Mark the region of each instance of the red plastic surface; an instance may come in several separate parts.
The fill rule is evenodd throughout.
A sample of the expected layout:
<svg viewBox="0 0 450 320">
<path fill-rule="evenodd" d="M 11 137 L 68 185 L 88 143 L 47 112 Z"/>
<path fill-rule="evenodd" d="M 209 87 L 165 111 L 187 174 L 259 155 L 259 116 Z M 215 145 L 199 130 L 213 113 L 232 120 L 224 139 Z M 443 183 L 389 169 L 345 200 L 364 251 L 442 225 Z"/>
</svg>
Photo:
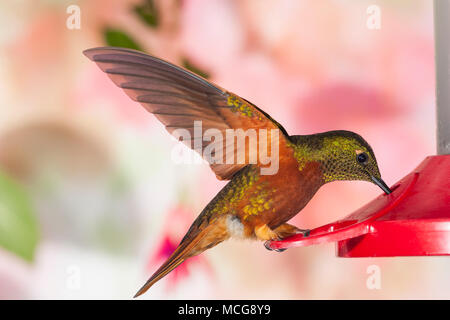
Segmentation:
<svg viewBox="0 0 450 320">
<path fill-rule="evenodd" d="M 390 188 L 394 191 L 390 195 L 383 194 L 350 215 L 343 219 L 311 230 L 310 234 L 307 238 L 300 234 L 278 241 L 273 241 L 268 245 L 273 249 L 284 249 L 292 247 L 304 246 L 337 241 L 336 254 L 341 257 L 368 257 L 450 255 L 450 155 L 428 156 L 415 170 Z"/>
</svg>

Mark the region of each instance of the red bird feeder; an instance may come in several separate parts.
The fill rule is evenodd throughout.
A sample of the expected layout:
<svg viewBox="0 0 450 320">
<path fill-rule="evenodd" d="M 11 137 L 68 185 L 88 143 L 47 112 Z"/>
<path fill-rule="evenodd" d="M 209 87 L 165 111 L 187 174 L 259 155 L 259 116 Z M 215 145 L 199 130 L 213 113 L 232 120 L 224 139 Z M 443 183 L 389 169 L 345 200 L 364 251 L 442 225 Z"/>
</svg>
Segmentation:
<svg viewBox="0 0 450 320">
<path fill-rule="evenodd" d="M 355 212 L 343 219 L 311 230 L 308 236 L 298 234 L 281 240 L 268 243 L 268 247 L 274 250 L 332 242 L 336 242 L 336 254 L 340 257 L 373 257 L 450 255 L 450 81 L 449 77 L 450 63 L 450 44 L 449 40 L 450 22 L 450 3 L 446 0 L 434 0 L 435 26 L 436 74 L 437 117 L 438 145 L 438 155 L 428 157 L 411 173 L 402 179 L 391 188 L 393 192 L 389 195 L 383 194 Z"/>
<path fill-rule="evenodd" d="M 282 249 L 331 242 L 337 242 L 337 255 L 341 257 L 418 256 L 431 255 L 450 255 L 450 155 L 428 157 L 412 172 L 392 187 L 393 192 L 389 195 L 384 194 L 343 219 L 311 230 L 309 236 L 305 237 L 300 233 L 280 241 L 274 241 L 270 243 L 270 249 Z"/>
</svg>

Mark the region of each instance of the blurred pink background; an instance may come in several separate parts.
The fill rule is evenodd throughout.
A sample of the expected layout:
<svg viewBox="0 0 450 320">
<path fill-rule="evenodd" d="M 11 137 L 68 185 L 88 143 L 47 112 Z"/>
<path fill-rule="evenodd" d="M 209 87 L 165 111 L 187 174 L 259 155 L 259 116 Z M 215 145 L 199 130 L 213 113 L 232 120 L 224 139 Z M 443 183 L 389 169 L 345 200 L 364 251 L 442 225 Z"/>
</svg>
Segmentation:
<svg viewBox="0 0 450 320">
<path fill-rule="evenodd" d="M 415 168 L 425 156 L 435 154 L 434 62 L 432 2 L 428 0 L 401 1 L 197 0 L 173 0 L 155 1 L 160 20 L 158 28 L 149 28 L 129 9 L 143 1 L 108 0 L 88 1 L 34 1 L 0 2 L 0 83 L 0 171 L 13 178 L 30 196 L 34 213 L 38 221 L 40 236 L 33 262 L 29 263 L 0 247 L 0 299 L 59 299 L 100 298 L 130 299 L 183 236 L 192 221 L 225 183 L 219 182 L 206 164 L 178 165 L 171 161 L 171 151 L 176 143 L 157 120 L 115 86 L 82 52 L 86 48 L 106 45 L 101 32 L 107 25 L 125 31 L 149 53 L 178 64 L 185 58 L 211 75 L 210 80 L 248 99 L 269 113 L 292 134 L 305 134 L 338 129 L 352 130 L 362 135 L 374 148 L 384 180 L 391 185 Z M 444 257 L 418 258 L 343 259 L 335 257 L 333 244 L 291 249 L 281 254 L 267 251 L 261 243 L 230 240 L 191 260 L 149 290 L 141 299 L 185 298 L 190 299 L 383 299 L 450 298 L 450 259 Z M 379 188 L 364 182 L 336 182 L 323 187 L 293 223 L 304 228 L 310 228 L 342 218 L 380 194 Z M 81 29 L 67 29 L 67 9 L 72 3 L 81 7 Z M 370 265 L 380 266 L 382 288 L 370 290 L 366 285 Z M 367 8 L 375 3 L 381 10 L 381 29 L 369 29 Z"/>
</svg>

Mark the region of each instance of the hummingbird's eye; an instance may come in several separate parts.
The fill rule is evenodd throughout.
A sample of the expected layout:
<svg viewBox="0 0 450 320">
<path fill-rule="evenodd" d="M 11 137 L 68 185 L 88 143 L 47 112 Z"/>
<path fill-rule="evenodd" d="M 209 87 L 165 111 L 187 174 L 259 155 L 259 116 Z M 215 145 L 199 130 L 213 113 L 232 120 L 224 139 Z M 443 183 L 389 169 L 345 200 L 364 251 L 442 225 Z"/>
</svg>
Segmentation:
<svg viewBox="0 0 450 320">
<path fill-rule="evenodd" d="M 364 153 L 359 153 L 357 156 L 357 161 L 362 164 L 366 163 L 368 159 L 368 158 L 367 154 L 363 152 Z"/>
</svg>

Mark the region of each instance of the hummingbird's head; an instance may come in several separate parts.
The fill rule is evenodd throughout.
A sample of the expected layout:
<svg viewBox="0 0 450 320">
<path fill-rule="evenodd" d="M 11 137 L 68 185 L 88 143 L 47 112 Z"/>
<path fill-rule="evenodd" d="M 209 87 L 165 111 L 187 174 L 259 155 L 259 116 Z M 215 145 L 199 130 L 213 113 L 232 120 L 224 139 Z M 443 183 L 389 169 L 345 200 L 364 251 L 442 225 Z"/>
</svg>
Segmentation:
<svg viewBox="0 0 450 320">
<path fill-rule="evenodd" d="M 339 130 L 304 136 L 295 136 L 294 140 L 296 145 L 295 149 L 296 157 L 300 162 L 302 158 L 311 161 L 316 161 L 320 163 L 322 169 L 323 177 L 325 183 L 338 180 L 360 180 L 372 182 L 379 186 L 388 195 L 391 191 L 381 178 L 380 172 L 378 166 L 375 156 L 371 147 L 360 135 L 349 131 Z"/>
</svg>

